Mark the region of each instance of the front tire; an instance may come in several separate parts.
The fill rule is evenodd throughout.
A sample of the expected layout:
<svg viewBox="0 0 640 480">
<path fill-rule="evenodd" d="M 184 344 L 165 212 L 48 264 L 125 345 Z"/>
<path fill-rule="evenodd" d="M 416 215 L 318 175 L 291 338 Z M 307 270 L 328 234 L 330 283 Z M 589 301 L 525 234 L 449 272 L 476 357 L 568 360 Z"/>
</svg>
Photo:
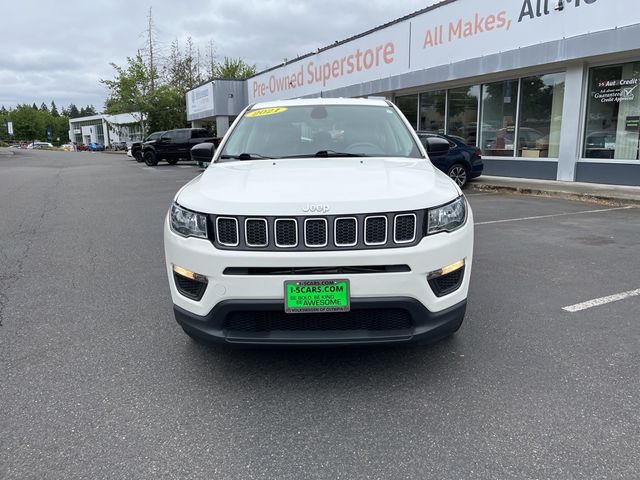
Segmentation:
<svg viewBox="0 0 640 480">
<path fill-rule="evenodd" d="M 136 162 L 140 163 L 144 161 L 144 159 L 141 151 L 136 151 L 134 155 L 133 155 Z"/>
<path fill-rule="evenodd" d="M 459 187 L 462 188 L 466 185 L 469 179 L 469 171 L 464 165 L 460 164 L 455 164 L 451 166 L 447 172 L 447 175 L 453 180 L 454 180 Z"/>
<path fill-rule="evenodd" d="M 158 160 L 157 156 L 155 152 L 149 150 L 149 151 L 144 152 L 143 157 L 144 155 L 144 160 L 147 166 L 155 166 L 158 164 Z"/>
</svg>

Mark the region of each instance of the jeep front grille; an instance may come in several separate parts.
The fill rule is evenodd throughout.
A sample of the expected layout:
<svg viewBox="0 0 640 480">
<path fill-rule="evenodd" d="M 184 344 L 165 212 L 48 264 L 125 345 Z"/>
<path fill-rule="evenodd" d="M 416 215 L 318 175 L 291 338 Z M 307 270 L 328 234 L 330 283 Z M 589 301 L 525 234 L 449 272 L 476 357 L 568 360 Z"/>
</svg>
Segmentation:
<svg viewBox="0 0 640 480">
<path fill-rule="evenodd" d="M 339 247 L 346 247 L 355 246 L 357 243 L 357 220 L 354 216 L 350 218 L 335 218 L 334 235 L 334 244 Z"/>
<path fill-rule="evenodd" d="M 218 217 L 216 223 L 216 228 L 217 242 L 221 245 L 231 247 L 239 246 L 238 219 L 231 217 Z"/>
<path fill-rule="evenodd" d="M 266 247 L 268 244 L 268 224 L 265 218 L 249 218 L 245 220 L 245 241 L 247 246 L 252 247 Z"/>
<path fill-rule="evenodd" d="M 315 248 L 327 246 L 328 241 L 328 237 L 327 239 L 328 231 L 327 220 L 324 218 L 307 218 L 305 221 L 305 246 Z"/>
<path fill-rule="evenodd" d="M 263 250 L 267 251 L 354 250 L 407 247 L 416 245 L 424 237 L 425 211 L 345 215 L 281 217 L 267 216 L 224 216 L 210 215 L 211 240 L 217 248 L 235 250 Z"/>
<path fill-rule="evenodd" d="M 370 245 L 384 245 L 387 241 L 387 216 L 372 216 L 365 219 L 365 244 Z"/>
<path fill-rule="evenodd" d="M 409 243 L 414 240 L 416 231 L 416 215 L 411 213 L 412 214 L 404 214 L 395 216 L 394 231 L 394 241 L 397 243 Z"/>
<path fill-rule="evenodd" d="M 279 248 L 290 248 L 297 247 L 298 243 L 298 236 L 297 231 L 298 229 L 297 220 L 293 219 L 276 219 L 274 223 L 276 235 L 275 236 L 276 240 L 275 245 Z"/>
</svg>

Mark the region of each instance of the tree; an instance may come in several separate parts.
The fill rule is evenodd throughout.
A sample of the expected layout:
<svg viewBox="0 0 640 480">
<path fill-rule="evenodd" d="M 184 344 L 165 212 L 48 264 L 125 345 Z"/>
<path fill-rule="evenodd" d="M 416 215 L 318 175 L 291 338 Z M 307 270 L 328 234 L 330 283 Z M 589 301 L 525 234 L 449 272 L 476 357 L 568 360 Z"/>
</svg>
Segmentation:
<svg viewBox="0 0 640 480">
<path fill-rule="evenodd" d="M 65 117 L 61 116 L 55 117 L 52 114 L 50 121 L 50 125 L 52 128 L 52 137 L 54 142 L 57 142 L 57 139 L 60 138 L 60 143 L 66 143 L 69 139 L 69 119 Z"/>
<path fill-rule="evenodd" d="M 148 123 L 150 131 L 168 130 L 174 128 L 187 127 L 185 95 L 183 91 L 168 84 L 164 84 L 157 87 L 155 91 L 151 94 L 151 107 L 147 113 L 148 117 Z"/>
<path fill-rule="evenodd" d="M 46 122 L 47 114 L 27 105 L 18 105 L 17 108 L 10 113 L 9 117 L 13 124 L 15 137 L 19 139 L 32 140 L 36 140 L 45 137 Z"/>
<path fill-rule="evenodd" d="M 177 39 L 172 42 L 170 48 L 170 52 L 163 69 L 165 83 L 185 93 L 189 90 L 202 83 L 202 77 L 200 71 L 199 51 L 194 47 L 192 39 L 189 36 L 184 52 L 180 47 Z"/>
<path fill-rule="evenodd" d="M 93 105 L 88 105 L 84 107 L 81 108 L 79 113 L 80 117 L 88 116 L 92 116 L 97 114 Z"/>
<path fill-rule="evenodd" d="M 156 59 L 157 47 L 157 34 L 154 21 L 153 22 L 152 7 L 149 7 L 149 12 L 147 18 L 147 26 L 145 32 L 146 37 L 145 44 L 145 55 L 148 60 L 149 87 L 152 92 L 155 88 L 159 70 L 158 68 Z"/>
<path fill-rule="evenodd" d="M 256 65 L 250 65 L 239 58 L 224 57 L 222 63 L 216 64 L 215 73 L 214 77 L 228 79 L 241 80 L 256 74 L 257 70 Z"/>
<path fill-rule="evenodd" d="M 55 103 L 52 99 L 51 103 L 51 107 L 50 112 L 52 116 L 56 118 L 60 116 Z"/>
<path fill-rule="evenodd" d="M 120 67 L 114 63 L 110 64 L 116 71 L 116 77 L 112 80 L 100 80 L 109 89 L 109 96 L 105 103 L 105 112 L 111 114 L 128 112 L 133 113 L 140 112 L 140 116 L 136 119 L 140 125 L 143 135 L 146 131 L 145 126 L 145 119 L 152 107 L 151 100 L 152 82 L 153 72 L 145 63 L 142 55 L 139 51 L 135 57 L 127 57 L 127 68 Z"/>
<path fill-rule="evenodd" d="M 210 40 L 208 46 L 205 56 L 205 74 L 206 78 L 210 79 L 216 77 L 216 64 L 217 66 L 216 57 L 216 52 L 213 40 Z"/>
<path fill-rule="evenodd" d="M 6 122 L 9 121 L 9 113 L 3 105 L 0 109 L 0 141 L 4 141 L 9 139 L 8 131 L 5 127 Z"/>
<path fill-rule="evenodd" d="M 69 118 L 76 118 L 80 117 L 80 113 L 78 109 L 75 105 L 76 104 L 71 103 L 68 108 L 68 114 Z"/>
<path fill-rule="evenodd" d="M 145 30 L 145 47 L 133 57 L 128 57 L 126 65 L 122 66 L 112 63 L 115 73 L 114 79 L 101 79 L 109 92 L 105 105 L 105 112 L 110 114 L 125 113 L 140 113 L 136 119 L 144 135 L 149 129 L 152 131 L 163 130 L 186 125 L 186 107 L 185 96 L 188 91 L 201 84 L 206 79 L 217 77 L 232 79 L 243 79 L 256 74 L 256 66 L 248 64 L 239 58 L 225 57 L 221 64 L 216 61 L 213 41 L 209 41 L 209 47 L 202 62 L 200 50 L 189 36 L 183 49 L 177 39 L 171 42 L 168 53 L 163 61 L 159 61 L 158 49 L 155 27 L 150 7 Z"/>
<path fill-rule="evenodd" d="M 49 113 L 49 110 L 47 106 L 44 102 L 42 102 L 40 107 L 39 110 L 43 112 Z"/>
<path fill-rule="evenodd" d="M 34 102 L 32 106 L 32 107 L 34 110 L 38 110 L 38 108 L 35 102 Z"/>
</svg>

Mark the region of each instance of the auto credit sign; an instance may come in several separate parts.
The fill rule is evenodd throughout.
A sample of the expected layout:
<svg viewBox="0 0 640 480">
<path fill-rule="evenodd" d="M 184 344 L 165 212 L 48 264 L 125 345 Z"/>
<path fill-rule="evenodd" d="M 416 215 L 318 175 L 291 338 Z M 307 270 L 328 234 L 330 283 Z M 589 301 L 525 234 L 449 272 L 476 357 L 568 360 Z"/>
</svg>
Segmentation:
<svg viewBox="0 0 640 480">
<path fill-rule="evenodd" d="M 640 22 L 640 12 L 637 0 L 506 0 L 480 1 L 476 0 L 460 0 L 450 2 L 416 16 L 292 62 L 248 79 L 248 102 L 291 98 L 319 94 L 326 91 L 465 60 L 593 32 L 611 29 Z"/>
</svg>

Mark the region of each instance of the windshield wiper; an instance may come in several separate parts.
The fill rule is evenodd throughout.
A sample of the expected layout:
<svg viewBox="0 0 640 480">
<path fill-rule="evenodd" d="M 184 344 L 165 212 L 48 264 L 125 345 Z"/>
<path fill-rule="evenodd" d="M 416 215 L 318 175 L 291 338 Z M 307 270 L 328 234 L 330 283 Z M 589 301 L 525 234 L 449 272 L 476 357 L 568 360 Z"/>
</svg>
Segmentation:
<svg viewBox="0 0 640 480">
<path fill-rule="evenodd" d="M 265 159 L 271 159 L 276 158 L 278 157 L 274 157 L 266 156 L 254 153 L 242 153 L 238 155 L 221 155 L 220 159 L 233 159 L 244 160 Z"/>
<path fill-rule="evenodd" d="M 353 153 L 339 152 L 332 150 L 321 150 L 315 153 L 314 157 L 323 157 L 321 158 L 330 157 L 365 157 L 368 155 Z"/>
<path fill-rule="evenodd" d="M 284 159 L 289 158 L 319 158 L 342 157 L 365 157 L 368 155 L 353 153 L 339 152 L 332 150 L 321 150 L 313 154 L 306 154 L 294 155 L 283 157 L 279 157 Z"/>
</svg>

